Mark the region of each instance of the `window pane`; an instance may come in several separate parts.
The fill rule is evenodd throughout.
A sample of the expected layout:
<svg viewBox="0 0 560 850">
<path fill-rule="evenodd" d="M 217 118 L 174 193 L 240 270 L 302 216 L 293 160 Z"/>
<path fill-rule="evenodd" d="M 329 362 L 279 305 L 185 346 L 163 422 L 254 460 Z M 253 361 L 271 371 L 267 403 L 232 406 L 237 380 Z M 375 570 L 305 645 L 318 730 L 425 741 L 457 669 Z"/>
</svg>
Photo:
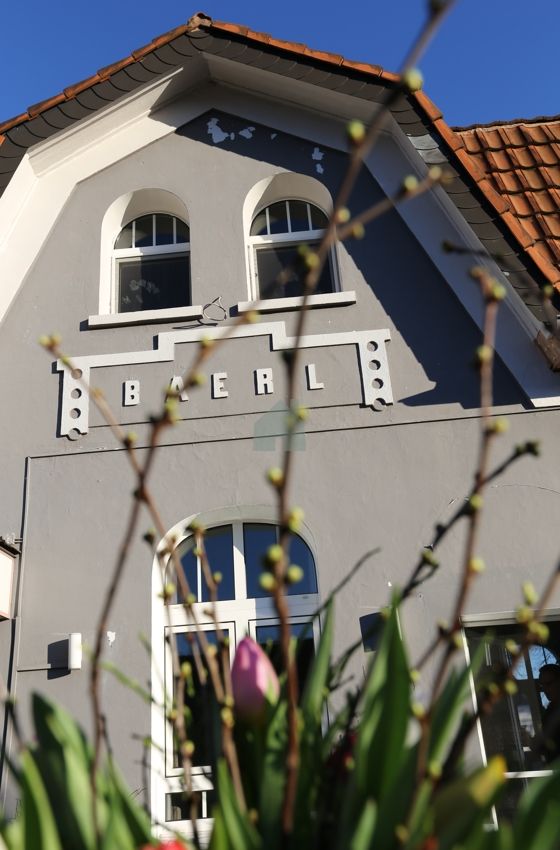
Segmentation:
<svg viewBox="0 0 560 850">
<path fill-rule="evenodd" d="M 300 566 L 304 572 L 304 576 L 302 580 L 296 584 L 289 586 L 288 591 L 289 595 L 316 593 L 317 589 L 316 573 L 314 561 L 311 551 L 305 542 L 298 535 L 293 535 L 290 541 L 290 547 L 289 552 L 290 558 L 290 562 Z"/>
<path fill-rule="evenodd" d="M 255 598 L 264 597 L 268 595 L 260 586 L 259 578 L 263 570 L 263 558 L 268 548 L 277 542 L 276 526 L 261 524 L 244 524 L 243 528 L 244 538 L 244 547 L 247 593 L 248 598 Z"/>
<path fill-rule="evenodd" d="M 273 234 L 284 233 L 288 232 L 288 226 L 286 205 L 286 201 L 282 201 L 270 205 L 268 208 L 269 215 L 270 233 Z"/>
<path fill-rule="evenodd" d="M 291 228 L 292 232 L 307 231 L 310 229 L 308 215 L 308 203 L 301 201 L 291 200 L 289 203 Z"/>
<path fill-rule="evenodd" d="M 327 226 L 328 220 L 327 216 L 321 210 L 314 206 L 310 204 L 311 211 L 312 229 L 323 229 Z"/>
<path fill-rule="evenodd" d="M 251 227 L 250 236 L 258 236 L 267 235 L 267 229 L 266 210 L 262 210 L 254 219 Z"/>
<path fill-rule="evenodd" d="M 115 249 L 126 249 L 132 247 L 132 221 L 122 229 L 119 235 L 116 240 L 114 245 Z"/>
<path fill-rule="evenodd" d="M 263 598 L 270 595 L 260 587 L 259 578 L 265 568 L 263 564 L 263 559 L 269 547 L 279 541 L 277 526 L 268 524 L 243 524 L 247 594 L 248 598 Z M 301 566 L 304 571 L 304 576 L 301 582 L 291 585 L 286 588 L 287 595 L 297 595 L 317 592 L 316 572 L 313 557 L 306 543 L 298 535 L 293 535 L 290 542 L 289 558 L 290 562 Z"/>
<path fill-rule="evenodd" d="M 158 214 L 156 217 L 156 245 L 162 245 L 173 244 L 173 216 Z"/>
<path fill-rule="evenodd" d="M 214 759 L 213 755 L 214 751 L 212 736 L 212 717 L 214 712 L 218 710 L 213 691 L 212 685 L 208 676 L 205 685 L 201 684 L 193 654 L 193 645 L 184 632 L 176 635 L 177 648 L 179 663 L 189 662 L 192 670 L 192 683 L 190 688 L 187 682 L 184 686 L 184 701 L 187 712 L 187 733 L 195 748 L 192 760 L 193 766 L 210 765 Z M 209 630 L 204 632 L 208 643 L 215 646 L 218 644 L 217 635 L 214 630 Z M 180 758 L 176 747 L 174 747 L 173 767 L 180 767 Z M 174 690 L 173 697 L 176 699 L 178 681 L 174 679 Z M 192 632 L 188 635 L 193 641 L 197 641 L 196 632 Z M 201 664 L 207 669 L 203 656 L 201 654 Z M 225 629 L 222 634 L 227 638 L 229 633 Z"/>
<path fill-rule="evenodd" d="M 188 255 L 172 255 L 158 258 L 137 258 L 118 261 L 119 287 L 118 312 L 126 312 L 141 310 L 152 310 L 184 306 L 190 304 L 190 272 Z"/>
<path fill-rule="evenodd" d="M 153 245 L 153 215 L 146 215 L 135 220 L 135 236 L 134 247 L 145 247 Z"/>
<path fill-rule="evenodd" d="M 296 663 L 298 675 L 298 680 L 300 691 L 304 688 L 314 657 L 314 647 L 313 630 L 311 624 L 301 623 L 292 623 L 290 627 L 292 636 L 297 639 Z M 256 633 L 256 640 L 263 648 L 270 659 L 275 670 L 280 674 L 283 668 L 280 641 L 280 627 L 276 624 L 257 626 Z"/>
<path fill-rule="evenodd" d="M 205 549 L 211 572 L 221 572 L 222 579 L 217 588 L 217 600 L 231 600 L 235 598 L 233 554 L 233 538 L 231 525 L 213 528 L 208 530 L 204 539 Z M 201 564 L 194 553 L 196 542 L 194 536 L 190 536 L 179 545 L 177 552 L 191 593 L 195 595 L 197 601 L 202 602 L 210 601 L 210 594 Z M 173 563 L 169 568 L 169 576 L 168 580 L 177 585 L 177 592 L 172 600 L 173 604 L 180 604 L 184 601 L 178 584 L 173 576 Z"/>
<path fill-rule="evenodd" d="M 185 820 L 190 820 L 191 816 L 191 806 L 190 801 L 186 793 L 180 792 L 177 792 L 166 795 L 165 822 Z M 196 816 L 198 820 L 212 817 L 212 811 L 216 801 L 216 791 L 212 790 L 196 791 L 192 793 L 197 810 Z"/>
<path fill-rule="evenodd" d="M 268 246 L 258 248 L 256 253 L 259 291 L 262 298 L 273 298 L 301 296 L 303 292 L 303 283 L 306 272 L 303 266 L 301 258 L 298 252 L 298 245 L 292 246 Z M 315 292 L 324 293 L 333 291 L 333 282 L 328 260 L 325 264 Z"/>
<path fill-rule="evenodd" d="M 210 568 L 212 573 L 219 572 L 223 575 L 217 589 L 217 600 L 231 600 L 235 598 L 233 552 L 233 538 L 231 525 L 209 529 L 205 537 L 205 548 Z M 206 582 L 202 575 L 202 601 L 209 601 L 210 595 Z"/>
<path fill-rule="evenodd" d="M 560 649 L 560 624 L 549 622 L 550 636 L 548 647 L 534 646 L 526 651 L 513 672 L 518 691 L 498 702 L 489 716 L 485 716 L 481 721 L 483 737 L 487 755 L 504 754 L 508 771 L 543 770 L 560 755 L 560 667 L 557 662 Z M 483 663 L 476 681 L 478 685 L 490 681 L 510 664 L 511 657 L 505 645 L 508 640 L 518 640 L 522 634 L 514 624 L 492 628 L 467 628 L 466 633 L 471 657 L 482 643 Z"/>
<path fill-rule="evenodd" d="M 190 240 L 190 231 L 188 225 L 179 219 L 176 219 L 176 239 L 177 243 L 188 243 Z"/>
</svg>

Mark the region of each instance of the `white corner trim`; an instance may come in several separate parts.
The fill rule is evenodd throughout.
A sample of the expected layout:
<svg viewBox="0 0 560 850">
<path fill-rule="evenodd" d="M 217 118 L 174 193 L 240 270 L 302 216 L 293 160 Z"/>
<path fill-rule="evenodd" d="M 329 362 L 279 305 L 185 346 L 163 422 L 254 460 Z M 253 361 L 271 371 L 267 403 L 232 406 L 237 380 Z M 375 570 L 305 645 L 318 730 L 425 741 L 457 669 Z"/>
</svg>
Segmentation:
<svg viewBox="0 0 560 850">
<path fill-rule="evenodd" d="M 396 211 L 417 240 L 477 326 L 483 330 L 483 304 L 479 289 L 469 273 L 473 265 L 483 266 L 506 287 L 507 295 L 500 307 L 495 344 L 495 349 L 534 407 L 550 407 L 558 405 L 560 396 L 560 376 L 550 370 L 543 355 L 537 350 L 535 339 L 541 325 L 525 306 L 508 280 L 442 187 L 436 186 L 431 191 L 399 206 Z M 392 197 L 401 184 L 403 173 L 412 172 L 423 178 L 428 168 L 407 138 L 395 131 L 392 143 L 388 137 L 380 138 L 366 165 L 386 193 Z M 442 247 L 444 240 L 467 249 L 464 254 L 445 252 Z"/>
<path fill-rule="evenodd" d="M 198 319 L 203 317 L 203 307 L 199 305 L 154 310 L 136 311 L 103 315 L 97 315 L 89 316 L 87 325 L 91 328 L 103 328 L 163 322 L 178 319 Z"/>
<path fill-rule="evenodd" d="M 303 296 L 291 297 L 240 302 L 236 305 L 239 313 L 245 313 L 255 310 L 262 313 L 277 312 L 299 309 L 303 306 Z M 307 300 L 307 307 L 311 308 L 315 308 L 350 305 L 355 304 L 357 299 L 355 291 L 324 293 L 310 295 Z"/>
</svg>

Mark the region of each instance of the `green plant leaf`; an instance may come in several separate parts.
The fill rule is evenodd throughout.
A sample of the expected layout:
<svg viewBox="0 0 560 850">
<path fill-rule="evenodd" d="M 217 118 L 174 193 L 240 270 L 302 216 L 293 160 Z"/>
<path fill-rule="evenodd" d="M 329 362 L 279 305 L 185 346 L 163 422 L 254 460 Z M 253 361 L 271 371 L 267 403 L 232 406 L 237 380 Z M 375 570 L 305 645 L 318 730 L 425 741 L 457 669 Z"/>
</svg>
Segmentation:
<svg viewBox="0 0 560 850">
<path fill-rule="evenodd" d="M 330 667 L 330 659 L 333 636 L 333 604 L 331 600 L 327 607 L 318 649 L 311 668 L 302 697 L 300 704 L 302 712 L 305 716 L 310 715 L 321 723 L 323 706 L 325 701 L 325 688 L 327 683 Z"/>
<path fill-rule="evenodd" d="M 126 822 L 133 839 L 134 845 L 137 846 L 150 842 L 152 833 L 150 819 L 145 810 L 135 801 L 123 780 L 115 764 L 111 761 L 108 770 L 113 783 L 115 796 L 118 798 L 123 817 Z"/>
<path fill-rule="evenodd" d="M 378 812 L 376 803 L 372 800 L 368 800 L 359 819 L 356 829 L 349 846 L 349 850 L 368 850 L 371 844 L 373 835 L 375 828 Z"/>
<path fill-rule="evenodd" d="M 150 692 L 144 688 L 138 680 L 134 679 L 126 674 L 112 662 L 106 660 L 101 662 L 101 668 L 113 675 L 122 685 L 136 694 L 144 701 L 149 704 L 152 702 L 152 697 Z"/>
<path fill-rule="evenodd" d="M 260 784 L 259 805 L 259 829 L 263 837 L 264 846 L 269 850 L 273 850 L 279 845 L 281 836 L 281 813 L 285 783 L 285 761 L 287 745 L 287 704 L 284 688 L 281 697 L 271 712 L 266 729 L 262 757 L 262 772 Z"/>
<path fill-rule="evenodd" d="M 218 808 L 220 811 L 232 850 L 260 850 L 262 845 L 259 835 L 244 813 L 240 809 L 234 789 L 225 760 L 220 758 L 217 765 Z"/>
<path fill-rule="evenodd" d="M 449 850 L 467 839 L 474 831 L 481 832 L 483 823 L 505 781 L 506 762 L 502 756 L 494 756 L 487 765 L 469 776 L 455 781 L 445 786 L 441 792 L 437 794 L 434 800 L 434 832 L 439 841 L 438 850 Z"/>
<path fill-rule="evenodd" d="M 526 850 L 556 850 L 558 846 L 558 838 L 560 830 L 560 772 L 556 771 L 550 776 L 531 780 L 521 799 L 513 826 L 516 845 Z"/>
<path fill-rule="evenodd" d="M 22 796 L 23 845 L 27 850 L 63 850 L 59 837 L 52 809 L 38 769 L 31 753 L 26 750 L 21 754 L 21 771 L 20 775 Z"/>
</svg>

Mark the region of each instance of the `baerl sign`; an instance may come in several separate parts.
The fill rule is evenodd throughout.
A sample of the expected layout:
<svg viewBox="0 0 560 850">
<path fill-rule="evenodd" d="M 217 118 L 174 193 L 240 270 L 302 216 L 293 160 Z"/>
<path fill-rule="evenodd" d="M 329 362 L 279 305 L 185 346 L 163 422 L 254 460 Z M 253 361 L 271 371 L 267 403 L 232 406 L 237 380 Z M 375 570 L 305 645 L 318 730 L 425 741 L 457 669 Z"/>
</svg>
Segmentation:
<svg viewBox="0 0 560 850">
<path fill-rule="evenodd" d="M 130 366 L 170 363 L 169 387 L 182 402 L 189 402 L 189 397 L 183 386 L 183 378 L 174 368 L 176 357 L 176 347 L 188 343 L 196 343 L 205 338 L 216 340 L 226 337 L 231 340 L 265 337 L 269 337 L 269 350 L 279 352 L 293 350 L 297 339 L 287 336 L 284 321 L 249 326 L 201 328 L 163 332 L 157 336 L 154 348 L 150 350 L 79 356 L 57 361 L 56 370 L 63 373 L 60 402 L 60 436 L 76 436 L 88 433 L 90 399 L 86 388 L 96 384 L 92 370 L 127 366 L 130 373 Z M 301 366 L 307 391 L 322 392 L 328 385 L 328 378 L 306 354 L 308 349 L 324 349 L 336 346 L 353 346 L 356 350 L 363 397 L 355 402 L 378 410 L 393 402 L 386 347 L 391 335 L 388 329 L 381 330 L 336 332 L 306 335 L 299 340 L 299 346 L 303 353 Z M 275 392 L 275 375 L 272 367 L 255 364 L 251 369 L 254 396 L 272 396 Z M 140 377 L 122 381 L 122 406 L 128 408 L 138 406 L 142 400 L 142 385 Z M 229 398 L 228 371 L 221 370 L 210 373 L 210 398 L 215 399 Z"/>
</svg>

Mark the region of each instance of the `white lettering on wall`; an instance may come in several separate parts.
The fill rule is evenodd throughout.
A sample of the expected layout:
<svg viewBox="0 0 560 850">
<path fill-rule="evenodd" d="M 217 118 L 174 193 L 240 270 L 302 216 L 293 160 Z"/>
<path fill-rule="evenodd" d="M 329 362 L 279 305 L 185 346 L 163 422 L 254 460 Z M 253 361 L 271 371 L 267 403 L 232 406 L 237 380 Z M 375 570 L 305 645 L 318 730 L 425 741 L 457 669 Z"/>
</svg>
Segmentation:
<svg viewBox="0 0 560 850">
<path fill-rule="evenodd" d="M 307 385 L 309 390 L 317 390 L 324 389 L 324 383 L 317 380 L 316 369 L 315 364 L 311 363 L 306 366 Z"/>
<path fill-rule="evenodd" d="M 182 401 L 188 401 L 189 399 L 187 392 L 184 388 L 184 381 L 182 376 L 173 376 L 170 382 L 169 387 L 169 391 L 173 393 Z"/>
<path fill-rule="evenodd" d="M 212 395 L 213 398 L 226 398 L 229 394 L 227 389 L 225 389 L 224 382 L 228 378 L 227 372 L 220 372 L 216 373 L 213 373 L 211 377 Z"/>
<path fill-rule="evenodd" d="M 274 392 L 273 379 L 273 374 L 272 369 L 268 368 L 264 369 L 256 369 L 254 373 L 255 379 L 255 389 L 257 395 L 267 394 L 271 394 Z"/>
<path fill-rule="evenodd" d="M 123 383 L 123 406 L 134 406 L 140 403 L 140 380 L 130 380 Z"/>
</svg>

